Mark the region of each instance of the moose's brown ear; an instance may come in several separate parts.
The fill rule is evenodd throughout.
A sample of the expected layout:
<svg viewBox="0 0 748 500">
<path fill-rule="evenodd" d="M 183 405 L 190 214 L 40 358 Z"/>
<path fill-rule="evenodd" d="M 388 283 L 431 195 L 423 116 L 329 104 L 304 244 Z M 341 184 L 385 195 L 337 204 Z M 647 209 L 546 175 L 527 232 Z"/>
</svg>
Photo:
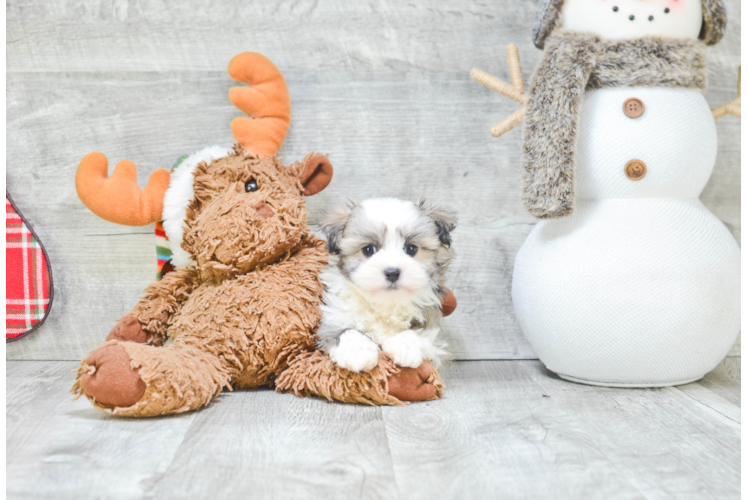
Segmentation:
<svg viewBox="0 0 748 500">
<path fill-rule="evenodd" d="M 310 196 L 319 193 L 328 186 L 331 181 L 333 173 L 333 167 L 329 160 L 325 155 L 319 154 L 313 154 L 307 161 L 301 176 L 300 180 L 303 187 L 303 195 Z"/>
</svg>

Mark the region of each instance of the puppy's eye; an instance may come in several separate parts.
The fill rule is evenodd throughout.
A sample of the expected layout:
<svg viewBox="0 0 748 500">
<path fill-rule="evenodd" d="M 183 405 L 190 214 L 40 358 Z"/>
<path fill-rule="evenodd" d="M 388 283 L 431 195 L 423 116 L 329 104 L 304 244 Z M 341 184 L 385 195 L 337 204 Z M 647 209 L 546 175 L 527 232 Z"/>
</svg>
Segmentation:
<svg viewBox="0 0 748 500">
<path fill-rule="evenodd" d="M 245 183 L 245 191 L 248 192 L 254 192 L 258 190 L 259 188 L 257 181 L 253 178 L 252 178 Z"/>
<path fill-rule="evenodd" d="M 368 245 L 362 249 L 363 254 L 367 257 L 371 257 L 373 255 L 377 252 L 377 247 L 374 245 Z"/>
<path fill-rule="evenodd" d="M 404 249 L 406 254 L 410 256 L 415 256 L 418 251 L 418 247 L 414 245 L 410 244 L 409 244 L 404 247 Z"/>
</svg>

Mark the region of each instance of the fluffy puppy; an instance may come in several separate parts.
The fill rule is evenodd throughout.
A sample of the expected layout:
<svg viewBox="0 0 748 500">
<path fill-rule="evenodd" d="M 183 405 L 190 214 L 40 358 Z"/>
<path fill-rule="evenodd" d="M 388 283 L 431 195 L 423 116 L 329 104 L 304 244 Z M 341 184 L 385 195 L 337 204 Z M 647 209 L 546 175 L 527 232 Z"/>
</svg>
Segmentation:
<svg viewBox="0 0 748 500">
<path fill-rule="evenodd" d="M 422 199 L 416 203 L 389 198 L 367 200 L 359 204 L 351 202 L 347 206 L 328 213 L 321 224 L 331 254 L 330 263 L 320 276 L 326 288 L 322 307 L 322 322 L 317 334 L 319 347 L 329 353 L 331 360 L 339 366 L 355 372 L 368 371 L 377 365 L 380 348 L 400 366 L 416 368 L 426 359 L 438 366 L 440 355 L 445 354 L 445 344 L 437 340 L 442 316 L 440 307 L 446 270 L 453 256 L 450 234 L 457 222 L 451 213 L 429 205 Z"/>
</svg>

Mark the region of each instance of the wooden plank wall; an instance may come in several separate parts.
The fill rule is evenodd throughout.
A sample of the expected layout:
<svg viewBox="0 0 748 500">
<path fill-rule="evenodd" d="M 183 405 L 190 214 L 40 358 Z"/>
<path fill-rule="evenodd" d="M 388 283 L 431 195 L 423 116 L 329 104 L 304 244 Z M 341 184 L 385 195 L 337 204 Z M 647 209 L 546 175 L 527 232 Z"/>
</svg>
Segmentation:
<svg viewBox="0 0 748 500">
<path fill-rule="evenodd" d="M 280 155 L 292 161 L 313 150 L 329 153 L 337 172 L 330 188 L 309 201 L 312 223 L 323 206 L 376 196 L 414 198 L 422 194 L 460 212 L 460 226 L 454 235 L 458 258 L 449 278 L 461 305 L 447 323 L 449 340 L 457 359 L 518 359 L 535 357 L 514 319 L 510 295 L 512 261 L 534 221 L 520 206 L 519 130 L 495 140 L 488 133 L 489 127 L 516 109 L 516 103 L 493 93 L 470 80 L 468 73 L 474 65 L 508 80 L 504 47 L 511 42 L 518 44 L 527 80 L 541 53 L 531 45 L 530 33 L 537 6 L 536 0 L 501 0 L 490 3 L 454 0 L 401 1 L 313 1 L 77 0 L 46 2 L 15 0 L 7 2 L 7 187 L 48 248 L 55 278 L 55 303 L 48 322 L 32 336 L 7 346 L 8 359 L 78 359 L 126 312 L 156 273 L 153 228 L 123 228 L 95 218 L 77 199 L 73 182 L 75 169 L 82 156 L 93 150 L 105 152 L 113 163 L 127 157 L 137 163 L 142 183 L 154 168 L 169 167 L 179 155 L 212 144 L 231 144 L 229 122 L 238 114 L 226 97 L 232 84 L 224 69 L 232 56 L 244 50 L 260 51 L 276 63 L 286 75 L 294 105 L 293 125 Z M 720 143 L 717 164 L 702 199 L 740 239 L 740 122 L 733 116 L 718 121 Z M 725 40 L 710 50 L 708 102 L 713 106 L 734 98 L 740 54 L 740 0 L 726 0 L 730 20 Z"/>
</svg>

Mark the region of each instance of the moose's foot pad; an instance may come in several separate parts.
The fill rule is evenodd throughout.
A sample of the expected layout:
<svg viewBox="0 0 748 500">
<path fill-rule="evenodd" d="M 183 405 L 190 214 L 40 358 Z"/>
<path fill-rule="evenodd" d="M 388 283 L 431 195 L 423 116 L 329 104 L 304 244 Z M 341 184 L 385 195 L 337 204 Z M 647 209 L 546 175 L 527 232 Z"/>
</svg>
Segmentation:
<svg viewBox="0 0 748 500">
<path fill-rule="evenodd" d="M 119 345 L 114 344 L 104 346 L 91 352 L 84 362 L 91 368 L 88 373 L 83 374 L 80 381 L 83 392 L 100 404 L 115 407 L 129 407 L 140 401 L 145 393 L 146 385 L 139 375 L 138 370 L 131 368 L 131 359 L 123 347 Z"/>
<path fill-rule="evenodd" d="M 441 384 L 431 363 L 426 361 L 417 368 L 406 368 L 400 367 L 400 372 L 392 375 L 388 378 L 388 394 L 402 401 L 412 402 L 429 400 L 435 397 Z"/>
</svg>

